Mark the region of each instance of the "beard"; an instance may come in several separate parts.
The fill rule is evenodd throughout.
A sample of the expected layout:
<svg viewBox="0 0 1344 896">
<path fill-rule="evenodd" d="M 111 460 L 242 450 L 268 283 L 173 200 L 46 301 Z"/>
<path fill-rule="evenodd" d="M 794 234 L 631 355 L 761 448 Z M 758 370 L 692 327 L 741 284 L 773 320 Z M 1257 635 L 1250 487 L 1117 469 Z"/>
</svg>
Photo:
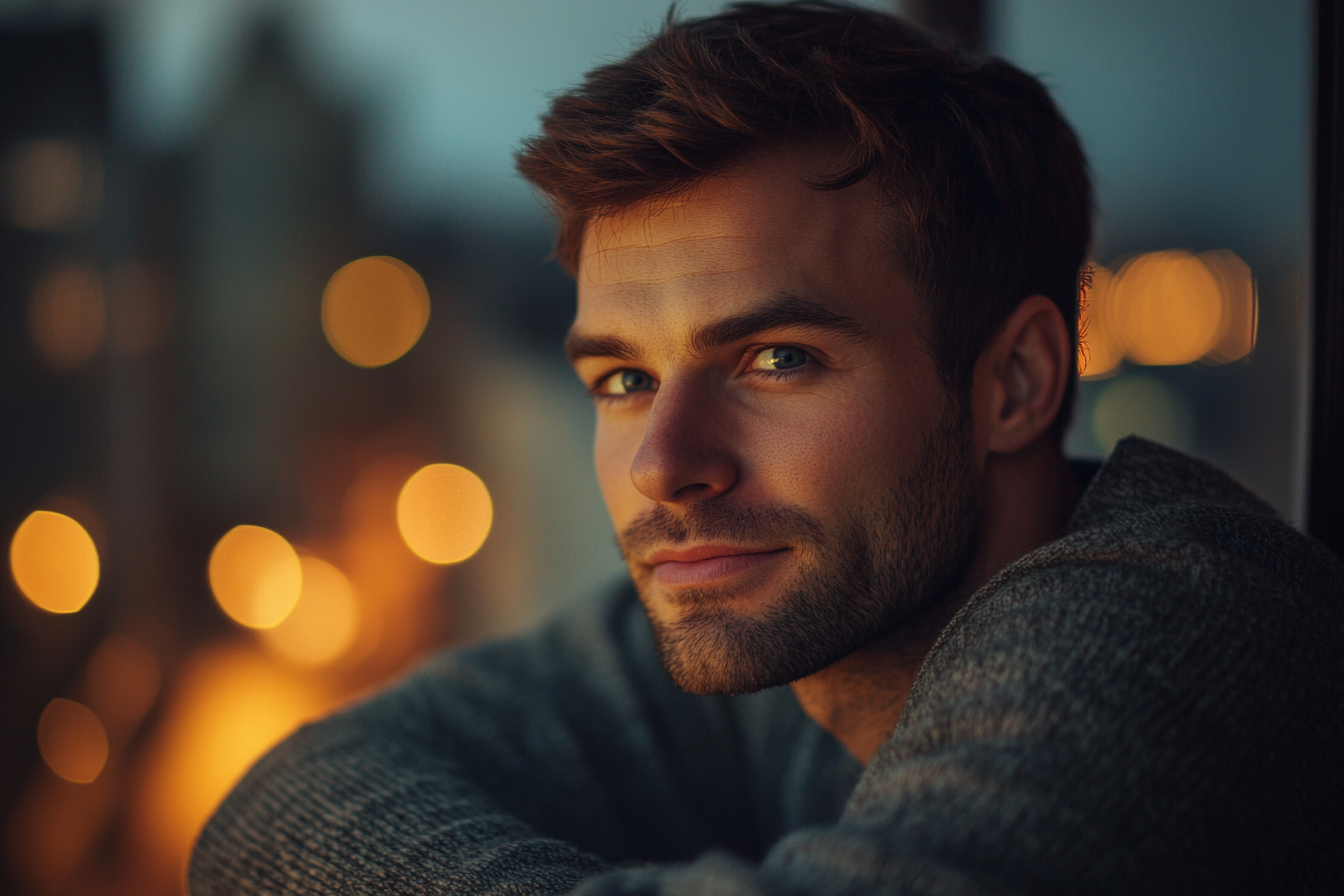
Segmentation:
<svg viewBox="0 0 1344 896">
<path fill-rule="evenodd" d="M 853 513 L 831 532 L 802 507 L 784 505 L 749 507 L 716 498 L 674 510 L 660 503 L 617 536 L 652 627 L 657 654 L 666 671 L 683 690 L 700 695 L 739 695 L 793 682 L 819 671 L 893 630 L 929 605 L 952 592 L 964 577 L 979 530 L 979 481 L 972 471 L 969 419 L 958 409 L 949 414 L 950 421 L 928 437 L 914 466 L 869 509 Z M 748 614 L 732 607 L 737 594 L 730 588 L 682 589 L 676 596 L 677 619 L 669 623 L 654 613 L 655 587 L 650 572 L 632 559 L 658 548 L 690 542 L 789 545 L 799 567 L 793 583 L 758 614 Z"/>
</svg>

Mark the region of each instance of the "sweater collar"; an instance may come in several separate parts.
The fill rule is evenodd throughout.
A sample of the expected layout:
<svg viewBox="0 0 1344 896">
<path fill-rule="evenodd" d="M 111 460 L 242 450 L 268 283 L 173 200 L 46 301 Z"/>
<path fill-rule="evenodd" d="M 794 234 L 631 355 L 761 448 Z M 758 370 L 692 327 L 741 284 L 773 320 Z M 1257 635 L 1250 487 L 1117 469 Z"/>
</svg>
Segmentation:
<svg viewBox="0 0 1344 896">
<path fill-rule="evenodd" d="M 1214 465 L 1137 436 L 1130 436 L 1118 442 L 1110 455 L 1095 472 L 1082 495 L 1068 527 L 1070 533 L 1109 524 L 1124 516 L 1149 511 L 1160 505 L 1187 503 L 1213 503 L 1279 519 L 1275 510 Z"/>
</svg>

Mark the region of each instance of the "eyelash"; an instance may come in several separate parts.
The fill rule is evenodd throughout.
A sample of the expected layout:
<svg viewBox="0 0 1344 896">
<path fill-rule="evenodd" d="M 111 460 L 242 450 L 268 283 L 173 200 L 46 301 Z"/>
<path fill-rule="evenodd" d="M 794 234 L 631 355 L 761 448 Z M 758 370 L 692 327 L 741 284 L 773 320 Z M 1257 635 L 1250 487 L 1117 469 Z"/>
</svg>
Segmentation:
<svg viewBox="0 0 1344 896">
<path fill-rule="evenodd" d="M 780 370 L 761 370 L 750 368 L 745 372 L 763 376 L 774 381 L 781 381 L 792 379 L 811 371 L 818 363 L 817 354 L 814 350 L 790 343 L 766 343 L 748 347 L 743 354 L 744 359 L 754 360 L 763 352 L 769 349 L 789 348 L 801 350 L 808 360 L 799 367 Z M 607 382 L 628 370 L 637 370 L 637 368 L 618 368 L 600 377 L 587 391 L 594 400 L 608 403 L 634 399 L 648 392 L 656 392 L 656 378 L 649 376 L 655 383 L 655 389 L 622 394 L 613 394 L 600 391 Z"/>
</svg>

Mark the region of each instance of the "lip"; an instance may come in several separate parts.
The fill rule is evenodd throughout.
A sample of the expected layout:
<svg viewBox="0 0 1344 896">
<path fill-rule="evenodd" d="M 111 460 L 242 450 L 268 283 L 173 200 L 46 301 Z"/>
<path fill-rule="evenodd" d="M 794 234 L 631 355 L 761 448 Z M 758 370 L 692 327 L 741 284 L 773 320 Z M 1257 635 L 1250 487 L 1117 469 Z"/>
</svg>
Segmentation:
<svg viewBox="0 0 1344 896">
<path fill-rule="evenodd" d="M 767 549 L 725 545 L 703 545 L 692 548 L 678 550 L 666 549 L 656 552 L 649 557 L 648 564 L 652 567 L 655 580 L 664 586 L 702 586 L 756 570 L 787 552 L 789 548 Z"/>
<path fill-rule="evenodd" d="M 769 553 L 774 551 L 751 547 L 709 544 L 683 549 L 663 549 L 652 554 L 647 561 L 649 565 L 656 566 L 666 562 L 693 563 L 717 557 L 721 557 L 760 553 Z"/>
</svg>

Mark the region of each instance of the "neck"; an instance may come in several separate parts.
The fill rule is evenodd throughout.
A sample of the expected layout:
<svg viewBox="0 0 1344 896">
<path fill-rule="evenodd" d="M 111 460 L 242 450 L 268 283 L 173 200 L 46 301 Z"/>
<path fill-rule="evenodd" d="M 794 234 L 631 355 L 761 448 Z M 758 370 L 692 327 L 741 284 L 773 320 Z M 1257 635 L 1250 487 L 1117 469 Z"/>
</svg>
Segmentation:
<svg viewBox="0 0 1344 896">
<path fill-rule="evenodd" d="M 844 744 L 859 761 L 866 764 L 892 732 L 902 712 L 916 676 L 935 640 L 951 618 L 992 575 L 1027 553 L 1061 536 L 1078 500 L 1077 487 L 1067 462 L 1055 446 L 1040 439 L 1010 456 L 990 455 L 985 465 L 983 515 L 979 542 L 960 584 L 953 591 L 925 607 L 894 630 L 822 670 L 791 685 L 805 713 Z"/>
</svg>

